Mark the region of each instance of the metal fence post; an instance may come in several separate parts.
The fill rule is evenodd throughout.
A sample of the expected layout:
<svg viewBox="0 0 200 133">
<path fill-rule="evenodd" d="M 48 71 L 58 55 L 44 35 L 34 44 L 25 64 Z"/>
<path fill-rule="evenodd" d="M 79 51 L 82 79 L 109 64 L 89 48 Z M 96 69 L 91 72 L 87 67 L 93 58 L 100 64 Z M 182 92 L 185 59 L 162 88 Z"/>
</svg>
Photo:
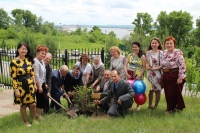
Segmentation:
<svg viewBox="0 0 200 133">
<path fill-rule="evenodd" d="M 105 53 L 104 47 L 102 47 L 101 54 L 101 60 L 103 64 L 104 62 L 104 51 Z"/>
<path fill-rule="evenodd" d="M 0 61 L 1 73 L 3 73 L 3 68 L 2 61 L 2 57 L 1 56 L 2 52 L 0 50 Z"/>
<path fill-rule="evenodd" d="M 64 53 L 64 57 L 63 61 L 66 63 L 64 64 L 68 66 L 69 64 L 69 54 L 67 49 L 65 49 Z"/>
</svg>

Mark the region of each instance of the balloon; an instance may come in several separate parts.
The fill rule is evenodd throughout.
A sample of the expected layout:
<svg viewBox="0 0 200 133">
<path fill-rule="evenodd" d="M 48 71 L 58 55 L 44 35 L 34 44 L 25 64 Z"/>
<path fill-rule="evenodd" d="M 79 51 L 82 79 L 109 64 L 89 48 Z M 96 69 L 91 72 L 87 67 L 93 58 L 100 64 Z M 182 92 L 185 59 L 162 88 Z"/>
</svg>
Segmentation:
<svg viewBox="0 0 200 133">
<path fill-rule="evenodd" d="M 142 94 L 135 94 L 134 99 L 135 102 L 139 105 L 143 105 L 146 101 L 146 94 L 144 93 Z"/>
<path fill-rule="evenodd" d="M 132 87 L 135 92 L 135 93 L 140 94 L 144 93 L 146 89 L 146 87 L 145 83 L 141 80 L 137 80 L 133 83 Z"/>
<path fill-rule="evenodd" d="M 132 86 L 135 81 L 136 80 L 127 80 L 128 83 Z"/>
</svg>

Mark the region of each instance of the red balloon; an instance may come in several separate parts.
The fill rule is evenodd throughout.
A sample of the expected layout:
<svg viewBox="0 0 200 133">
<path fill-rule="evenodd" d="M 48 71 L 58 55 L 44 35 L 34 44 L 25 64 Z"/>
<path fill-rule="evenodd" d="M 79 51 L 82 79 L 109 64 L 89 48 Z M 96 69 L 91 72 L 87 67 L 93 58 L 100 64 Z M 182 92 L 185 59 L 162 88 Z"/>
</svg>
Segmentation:
<svg viewBox="0 0 200 133">
<path fill-rule="evenodd" d="M 135 94 L 134 99 L 135 102 L 139 105 L 143 105 L 146 101 L 146 94 L 144 93 L 142 94 Z"/>
</svg>

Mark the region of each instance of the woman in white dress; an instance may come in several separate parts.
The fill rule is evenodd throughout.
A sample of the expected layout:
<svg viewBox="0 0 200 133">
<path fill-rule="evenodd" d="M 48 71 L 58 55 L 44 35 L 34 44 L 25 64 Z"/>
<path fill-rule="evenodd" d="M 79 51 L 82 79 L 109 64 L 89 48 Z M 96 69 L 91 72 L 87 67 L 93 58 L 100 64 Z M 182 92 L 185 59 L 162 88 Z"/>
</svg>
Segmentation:
<svg viewBox="0 0 200 133">
<path fill-rule="evenodd" d="M 76 65 L 80 67 L 80 71 L 82 72 L 82 81 L 85 87 L 86 86 L 87 86 L 88 81 L 89 83 L 89 79 L 92 69 L 90 62 L 89 64 L 90 61 L 89 56 L 86 54 L 82 54 L 80 58 L 79 62 L 78 62 L 74 65 Z"/>
<path fill-rule="evenodd" d="M 149 104 L 148 108 L 151 109 L 156 109 L 160 100 L 161 89 L 161 82 L 162 76 L 161 71 L 162 65 L 161 67 L 161 62 L 162 52 L 163 54 L 161 43 L 158 38 L 153 37 L 155 38 L 151 39 L 150 43 L 147 50 L 148 50 L 146 54 L 147 63 L 146 64 L 147 73 L 147 77 L 152 86 L 152 88 L 149 92 Z M 153 95 L 154 91 L 156 96 L 155 99 L 155 103 L 152 107 Z"/>
</svg>

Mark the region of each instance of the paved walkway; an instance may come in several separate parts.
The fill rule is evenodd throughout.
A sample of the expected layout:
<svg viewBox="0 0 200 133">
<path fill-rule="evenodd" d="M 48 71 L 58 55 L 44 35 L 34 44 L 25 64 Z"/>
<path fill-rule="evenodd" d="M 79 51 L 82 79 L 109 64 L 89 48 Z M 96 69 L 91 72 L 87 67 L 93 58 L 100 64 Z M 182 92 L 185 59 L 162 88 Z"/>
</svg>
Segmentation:
<svg viewBox="0 0 200 133">
<path fill-rule="evenodd" d="M 11 89 L 1 89 L 0 96 L 0 118 L 4 117 L 5 116 L 11 114 L 15 112 L 19 112 L 20 106 L 18 105 L 13 105 L 13 90 Z"/>
</svg>

